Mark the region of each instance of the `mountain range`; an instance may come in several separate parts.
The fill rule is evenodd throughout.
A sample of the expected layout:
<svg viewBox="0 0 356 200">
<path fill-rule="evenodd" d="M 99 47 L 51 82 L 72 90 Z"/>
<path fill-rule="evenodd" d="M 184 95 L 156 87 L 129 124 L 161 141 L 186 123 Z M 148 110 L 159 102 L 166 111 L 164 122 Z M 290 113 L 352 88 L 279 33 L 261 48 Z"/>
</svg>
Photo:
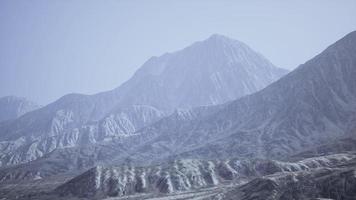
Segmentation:
<svg viewBox="0 0 356 200">
<path fill-rule="evenodd" d="M 162 199 L 282 199 L 308 199 L 312 198 L 355 199 L 354 189 L 356 181 L 355 170 L 356 128 L 356 31 L 347 35 L 327 48 L 321 53 L 289 73 L 274 66 L 270 62 L 241 42 L 217 35 L 196 43 L 180 51 L 151 58 L 138 70 L 130 80 L 114 90 L 89 96 L 76 94 L 67 95 L 52 104 L 0 124 L 0 158 L 3 166 L 0 170 L 0 194 L 10 196 L 21 189 L 22 199 L 61 198 L 85 198 L 96 199 L 125 196 L 129 199 L 154 199 L 163 195 Z M 34 180 L 39 184 L 34 192 L 25 185 Z M 11 183 L 16 183 L 18 189 L 11 188 Z"/>
<path fill-rule="evenodd" d="M 143 127 L 153 123 L 177 109 L 189 109 L 199 105 L 214 105 L 224 103 L 259 90 L 276 80 L 288 71 L 276 67 L 263 57 L 241 42 L 218 35 L 214 35 L 206 40 L 194 44 L 180 51 L 149 59 L 135 74 L 132 78 L 119 87 L 113 90 L 93 95 L 69 94 L 50 104 L 17 119 L 5 123 L 0 126 L 0 160 L 2 165 L 11 165 L 34 160 L 58 148 L 79 146 L 83 144 L 88 144 L 105 141 L 128 136 Z"/>
</svg>

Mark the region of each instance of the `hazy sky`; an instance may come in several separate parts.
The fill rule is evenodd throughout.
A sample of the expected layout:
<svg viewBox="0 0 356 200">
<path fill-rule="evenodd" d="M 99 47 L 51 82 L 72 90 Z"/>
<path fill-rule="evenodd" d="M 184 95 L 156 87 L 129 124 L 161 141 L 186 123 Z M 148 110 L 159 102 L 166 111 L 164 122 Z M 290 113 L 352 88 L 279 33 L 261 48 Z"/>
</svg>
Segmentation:
<svg viewBox="0 0 356 200">
<path fill-rule="evenodd" d="M 214 33 L 222 34 L 243 41 L 269 59 L 277 66 L 292 69 L 303 63 L 346 34 L 356 29 L 356 0 L 310 0 L 280 1 L 256 0 L 242 1 L 234 0 L 228 1 L 218 0 L 214 1 L 204 0 L 143 0 L 139 1 L 131 0 L 124 1 L 118 0 L 93 1 L 85 0 L 21 0 L 0 0 L 0 96 L 11 95 L 24 96 L 43 104 L 53 101 L 65 94 L 73 92 L 90 94 L 115 88 L 130 77 L 134 72 L 149 57 L 181 49 L 195 41 L 204 39 Z"/>
</svg>

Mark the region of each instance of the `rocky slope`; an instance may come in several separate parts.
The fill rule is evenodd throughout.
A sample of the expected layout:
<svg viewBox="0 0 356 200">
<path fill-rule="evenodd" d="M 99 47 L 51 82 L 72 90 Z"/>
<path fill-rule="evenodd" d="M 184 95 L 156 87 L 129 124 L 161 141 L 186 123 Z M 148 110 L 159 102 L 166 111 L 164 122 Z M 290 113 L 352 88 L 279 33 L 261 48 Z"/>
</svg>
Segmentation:
<svg viewBox="0 0 356 200">
<path fill-rule="evenodd" d="M 111 140 L 132 134 L 139 129 L 159 120 L 164 116 L 171 113 L 178 108 L 188 109 L 195 106 L 220 104 L 254 92 L 266 86 L 284 75 L 287 71 L 276 67 L 263 57 L 241 42 L 217 35 L 213 35 L 206 40 L 194 44 L 182 50 L 149 59 L 135 74 L 132 78 L 119 87 L 113 90 L 93 95 L 69 94 L 46 106 L 10 122 L 0 124 L 0 165 L 11 165 L 34 160 L 58 148 L 71 147 Z"/>
<path fill-rule="evenodd" d="M 116 164 L 130 162 L 138 164 L 135 159 L 132 159 L 131 151 L 136 147 L 136 144 L 141 144 L 150 140 L 153 135 L 147 134 L 133 134 L 129 135 L 124 135 L 121 137 L 111 141 L 103 141 L 91 144 L 87 142 L 88 138 L 85 137 L 81 139 L 84 140 L 83 144 L 78 146 L 75 142 L 81 140 L 73 139 L 73 145 L 71 148 L 69 145 L 65 148 L 58 148 L 44 155 L 40 158 L 27 163 L 19 164 L 15 166 L 9 166 L 0 168 L 0 182 L 10 180 L 15 181 L 28 180 L 32 180 L 37 177 L 46 178 L 53 175 L 69 172 L 75 173 L 79 173 L 98 164 Z M 215 105 L 217 106 L 199 107 L 190 110 L 182 109 L 178 109 L 168 118 L 160 119 L 168 130 L 174 126 L 179 121 L 183 123 L 187 121 L 193 120 L 212 114 L 225 105 Z M 16 155 L 16 153 L 21 155 L 21 151 L 18 152 L 10 150 L 10 144 L 7 150 L 9 151 L 8 155 Z M 149 160 L 147 160 L 146 164 L 149 165 Z M 91 139 L 95 139 L 94 135 Z"/>
<path fill-rule="evenodd" d="M 40 108 L 40 106 L 33 102 L 21 97 L 9 96 L 4 97 L 0 98 L 0 122 L 15 119 L 27 113 L 36 109 Z"/>
<path fill-rule="evenodd" d="M 44 136 L 35 137 L 30 138 L 23 136 L 15 140 L 5 141 L 0 142 L 0 164 L 5 165 L 11 165 L 31 161 L 41 157 L 57 149 L 89 145 L 99 142 L 103 142 L 128 137 L 137 130 L 164 117 L 164 113 L 150 106 L 136 106 L 128 106 L 122 109 L 117 109 L 97 122 L 88 124 L 78 127 L 73 126 L 71 129 L 67 130 L 67 127 L 63 127 L 63 124 L 72 123 L 72 115 L 67 113 L 59 113 L 60 119 L 52 120 L 52 128 L 50 131 L 53 135 L 44 137 Z"/>
<path fill-rule="evenodd" d="M 210 187 L 223 184 L 240 183 L 255 177 L 259 177 L 271 174 L 304 171 L 328 167 L 333 167 L 355 161 L 356 157 L 354 154 L 338 154 L 328 156 L 311 158 L 293 163 L 275 161 L 271 160 L 240 160 L 234 159 L 222 161 L 214 160 L 215 161 L 193 160 L 179 160 L 170 163 L 152 167 L 134 167 L 130 166 L 114 167 L 95 167 L 62 185 L 54 191 L 60 195 L 93 198 L 101 198 L 109 196 L 117 196 L 132 195 L 138 193 L 172 193 L 181 191 L 194 190 L 205 187 Z"/>
<path fill-rule="evenodd" d="M 290 172 L 271 175 L 264 177 L 255 179 L 248 183 L 242 186 L 240 186 L 225 193 L 216 196 L 212 198 L 208 198 L 205 200 L 212 199 L 218 196 L 223 200 L 232 200 L 236 199 L 247 200 L 281 200 L 304 199 L 323 199 L 346 200 L 356 200 L 356 161 L 353 160 L 345 164 L 338 165 L 333 168 L 325 168 L 325 167 L 314 169 L 309 171 L 305 171 L 289 173 Z"/>
</svg>

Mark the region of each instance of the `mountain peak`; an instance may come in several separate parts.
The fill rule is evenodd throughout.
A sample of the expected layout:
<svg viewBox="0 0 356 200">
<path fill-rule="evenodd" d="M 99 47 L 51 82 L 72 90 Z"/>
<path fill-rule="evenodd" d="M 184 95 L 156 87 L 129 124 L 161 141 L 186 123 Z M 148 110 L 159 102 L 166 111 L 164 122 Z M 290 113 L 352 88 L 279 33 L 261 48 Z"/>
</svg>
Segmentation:
<svg viewBox="0 0 356 200">
<path fill-rule="evenodd" d="M 134 78 L 137 83 L 143 81 L 139 84 L 141 92 L 136 95 L 140 96 L 145 93 L 141 91 L 152 91 L 154 89 L 148 87 L 160 87 L 164 86 L 159 93 L 166 99 L 168 110 L 179 108 L 190 108 L 195 106 L 212 105 L 226 102 L 254 92 L 264 87 L 277 79 L 286 73 L 286 71 L 276 67 L 260 54 L 241 42 L 219 34 L 213 34 L 209 38 L 195 43 L 178 51 L 158 57 L 153 57 L 142 66 L 135 74 Z M 153 105 L 161 108 L 164 103 L 155 104 Z M 138 98 L 132 98 L 128 104 Z M 141 101 L 136 103 L 142 104 Z"/>
<path fill-rule="evenodd" d="M 219 34 L 214 34 L 210 36 L 210 37 L 203 41 L 203 42 L 207 43 L 222 44 L 232 44 L 236 43 L 243 44 L 237 40 L 233 39 L 223 35 Z"/>
<path fill-rule="evenodd" d="M 219 34 L 213 34 L 207 39 L 210 40 L 228 40 L 226 39 L 230 40 L 234 40 L 226 36 Z"/>
</svg>

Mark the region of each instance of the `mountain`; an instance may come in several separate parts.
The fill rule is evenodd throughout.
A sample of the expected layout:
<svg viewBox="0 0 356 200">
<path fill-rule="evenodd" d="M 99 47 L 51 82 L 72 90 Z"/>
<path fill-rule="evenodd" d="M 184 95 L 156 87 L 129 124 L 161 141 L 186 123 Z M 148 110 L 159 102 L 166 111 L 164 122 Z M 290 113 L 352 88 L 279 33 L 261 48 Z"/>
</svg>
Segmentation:
<svg viewBox="0 0 356 200">
<path fill-rule="evenodd" d="M 183 158 L 209 159 L 237 157 L 241 158 L 258 157 L 262 158 L 283 159 L 306 149 L 324 144 L 330 141 L 345 138 L 355 134 L 356 100 L 356 66 L 356 32 L 352 32 L 309 61 L 302 65 L 292 72 L 258 92 L 219 106 L 205 107 L 203 112 L 193 109 L 189 109 L 183 112 L 177 112 L 161 120 L 134 133 L 132 137 L 107 146 L 112 151 L 102 152 L 99 147 L 92 150 L 92 155 L 102 155 L 100 163 L 113 164 L 118 164 L 126 162 L 128 156 L 133 163 L 152 163 L 167 160 Z M 60 150 L 60 154 L 66 153 Z"/>
<path fill-rule="evenodd" d="M 356 32 L 352 32 L 329 47 L 323 52 L 272 84 L 258 92 L 236 100 L 228 104 L 212 114 L 199 119 L 182 122 L 178 120 L 174 128 L 170 128 L 164 124 L 164 119 L 153 125 L 140 130 L 137 134 L 152 135 L 150 141 L 144 142 L 131 153 L 131 157 L 140 160 L 165 159 L 169 157 L 188 158 L 215 158 L 244 157 L 259 157 L 280 159 L 308 148 L 322 144 L 342 137 L 346 137 L 348 133 L 355 133 L 356 109 Z"/>
<path fill-rule="evenodd" d="M 40 171 L 43 177 L 66 172 L 89 168 L 97 164 L 111 164 L 115 165 L 125 163 L 128 159 L 135 164 L 148 164 L 161 161 L 187 158 L 202 159 L 229 158 L 233 157 L 244 158 L 257 157 L 264 158 L 283 159 L 306 149 L 324 144 L 331 140 L 336 140 L 356 134 L 354 125 L 356 113 L 355 100 L 356 93 L 355 89 L 356 57 L 355 45 L 356 41 L 356 32 L 352 32 L 331 46 L 311 60 L 300 66 L 292 72 L 258 92 L 224 104 L 177 111 L 151 125 L 145 127 L 126 137 L 111 143 L 93 145 L 89 147 L 75 146 L 71 148 L 59 149 L 54 150 L 43 158 L 4 172 L 6 174 L 18 174 L 27 171 L 33 175 Z"/>
<path fill-rule="evenodd" d="M 216 34 L 203 41 L 197 42 L 177 52 L 165 54 L 159 57 L 153 57 L 146 62 L 134 75 L 131 80 L 118 88 L 123 93 L 121 103 L 126 104 L 136 103 L 151 105 L 160 109 L 167 110 L 173 110 L 176 108 L 190 108 L 198 106 L 211 105 L 223 103 L 257 91 L 268 85 L 284 75 L 288 71 L 276 67 L 260 54 L 255 52 L 244 43 Z"/>
<path fill-rule="evenodd" d="M 27 113 L 36 109 L 40 108 L 40 106 L 35 103 L 28 100 L 22 97 L 11 96 L 8 96 L 0 98 L 0 122 L 8 120 L 12 120 L 17 118 Z"/>
<path fill-rule="evenodd" d="M 356 130 L 356 40 L 356 32 L 352 32 L 330 46 L 320 54 L 280 79 L 255 93 L 218 105 L 179 109 L 153 123 L 123 137 L 103 143 L 99 142 L 89 145 L 58 148 L 31 162 L 0 169 L 0 175 L 4 189 L 0 191 L 13 191 L 12 183 L 22 183 L 26 189 L 16 190 L 23 194 L 24 199 L 31 197 L 38 199 L 36 195 L 48 195 L 53 198 L 96 198 L 100 199 L 110 196 L 123 196 L 129 194 L 126 199 L 189 199 L 196 198 L 209 200 L 216 199 L 310 199 L 315 198 L 354 199 L 355 175 L 355 162 L 354 141 Z M 28 181 L 40 179 L 38 188 L 51 185 L 50 189 L 37 188 L 37 192 L 28 191 Z"/>
<path fill-rule="evenodd" d="M 104 142 L 129 136 L 140 129 L 157 121 L 163 117 L 170 114 L 176 109 L 189 109 L 196 106 L 213 105 L 227 102 L 263 88 L 284 75 L 287 71 L 276 67 L 263 57 L 241 42 L 218 35 L 213 35 L 205 41 L 197 42 L 182 50 L 149 59 L 135 74 L 132 78 L 119 87 L 113 90 L 92 95 L 72 94 L 66 95 L 54 102 L 42 108 L 29 113 L 15 120 L 0 125 L 0 165 L 11 165 L 31 161 L 43 156 L 47 153 L 59 148 L 80 146 L 100 142 Z"/>
</svg>

